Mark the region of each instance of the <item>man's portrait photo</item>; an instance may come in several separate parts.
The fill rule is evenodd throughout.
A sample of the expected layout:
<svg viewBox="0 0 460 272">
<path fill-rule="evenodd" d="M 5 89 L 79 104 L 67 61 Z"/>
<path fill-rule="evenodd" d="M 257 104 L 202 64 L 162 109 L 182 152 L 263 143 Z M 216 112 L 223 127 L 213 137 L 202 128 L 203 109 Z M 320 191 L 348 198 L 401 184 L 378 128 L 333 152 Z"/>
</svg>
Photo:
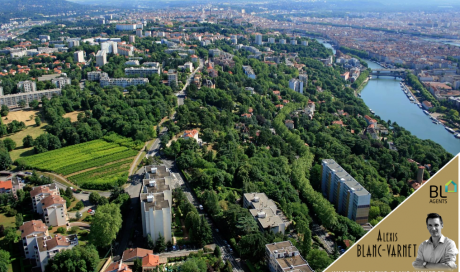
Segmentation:
<svg viewBox="0 0 460 272">
<path fill-rule="evenodd" d="M 443 223 L 442 217 L 436 213 L 429 213 L 426 219 L 426 225 L 431 237 L 427 240 L 422 242 L 418 248 L 418 251 L 416 259 L 413 263 L 413 267 L 417 269 L 439 269 L 448 270 L 457 268 L 456 261 L 456 256 L 458 252 L 454 241 L 442 235 Z"/>
</svg>

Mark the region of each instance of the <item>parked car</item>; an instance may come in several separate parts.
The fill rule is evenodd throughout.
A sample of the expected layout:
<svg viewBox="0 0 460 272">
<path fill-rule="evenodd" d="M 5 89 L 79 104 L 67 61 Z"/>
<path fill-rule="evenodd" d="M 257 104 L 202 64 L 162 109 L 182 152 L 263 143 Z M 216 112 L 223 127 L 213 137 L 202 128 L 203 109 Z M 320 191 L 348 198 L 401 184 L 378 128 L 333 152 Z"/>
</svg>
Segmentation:
<svg viewBox="0 0 460 272">
<path fill-rule="evenodd" d="M 201 211 L 204 209 L 202 205 L 200 203 L 199 208 Z"/>
<path fill-rule="evenodd" d="M 177 250 L 177 247 L 176 246 L 172 246 L 172 250 L 175 251 Z"/>
</svg>

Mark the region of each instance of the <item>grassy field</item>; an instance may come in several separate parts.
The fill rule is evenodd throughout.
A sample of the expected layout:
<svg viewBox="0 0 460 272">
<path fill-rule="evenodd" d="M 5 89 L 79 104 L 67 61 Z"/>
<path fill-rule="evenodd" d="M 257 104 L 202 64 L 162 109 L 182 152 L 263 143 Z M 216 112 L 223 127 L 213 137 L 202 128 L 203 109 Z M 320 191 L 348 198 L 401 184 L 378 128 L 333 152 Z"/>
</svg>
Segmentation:
<svg viewBox="0 0 460 272">
<path fill-rule="evenodd" d="M 21 158 L 17 160 L 27 168 L 57 173 L 66 177 L 72 182 L 86 189 L 98 189 L 103 190 L 110 189 L 113 185 L 118 184 L 123 180 L 126 181 L 129 169 L 133 159 L 138 153 L 138 151 L 144 144 L 135 142 L 130 139 L 117 136 L 111 136 L 105 138 L 71 146 L 43 153 Z"/>
<path fill-rule="evenodd" d="M 4 125 L 5 124 L 7 124 L 15 120 L 24 122 L 26 126 L 36 125 L 35 124 L 35 118 L 38 114 L 39 116 L 39 110 L 28 109 L 26 110 L 14 111 L 10 111 L 6 117 L 2 117 Z M 32 117 L 32 118 L 29 117 L 33 116 Z"/>
<path fill-rule="evenodd" d="M 8 227 L 15 227 L 15 218 L 14 216 L 10 217 L 5 216 L 5 214 L 0 214 L 0 224 L 4 226 L 5 228 Z"/>
</svg>

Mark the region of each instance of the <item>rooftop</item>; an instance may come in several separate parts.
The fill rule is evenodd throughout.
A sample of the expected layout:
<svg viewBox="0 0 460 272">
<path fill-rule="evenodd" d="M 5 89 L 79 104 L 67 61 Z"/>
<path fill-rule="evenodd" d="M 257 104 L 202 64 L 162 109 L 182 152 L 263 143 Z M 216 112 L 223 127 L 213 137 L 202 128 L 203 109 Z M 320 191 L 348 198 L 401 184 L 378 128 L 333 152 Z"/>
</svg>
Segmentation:
<svg viewBox="0 0 460 272">
<path fill-rule="evenodd" d="M 144 193 L 160 193 L 167 190 L 171 190 L 171 177 L 167 176 L 167 177 L 156 179 L 143 179 L 143 186 L 145 186 L 143 190 Z"/>
<path fill-rule="evenodd" d="M 39 249 L 40 252 L 47 251 L 51 250 L 58 246 L 67 247 L 71 245 L 74 241 L 78 242 L 77 236 L 75 234 L 67 236 L 64 236 L 60 234 L 56 234 L 55 237 L 47 236 L 37 238 L 37 242 Z"/>
<path fill-rule="evenodd" d="M 150 166 L 145 166 L 145 171 L 146 175 L 145 178 L 152 179 L 158 179 L 163 178 L 169 176 L 171 176 L 171 174 L 166 168 L 166 166 L 162 165 L 158 166 L 152 165 L 148 165 Z"/>
<path fill-rule="evenodd" d="M 36 232 L 40 232 L 43 233 L 47 232 L 48 228 L 42 221 L 43 220 L 31 220 L 33 221 L 28 221 L 23 223 L 23 225 L 19 227 L 19 229 L 21 232 L 21 237 L 23 238 L 28 236 Z"/>
<path fill-rule="evenodd" d="M 155 210 L 163 210 L 161 209 L 166 208 L 170 207 L 169 201 L 165 198 L 164 193 L 152 194 L 146 193 L 142 193 L 141 192 L 140 197 L 141 202 L 145 203 L 145 211 L 149 211 L 152 207 Z M 152 199 L 151 203 L 148 199 Z"/>
<path fill-rule="evenodd" d="M 138 258 L 142 258 L 148 255 L 149 254 L 153 254 L 153 250 L 146 249 L 140 248 L 129 248 L 125 250 L 122 255 L 122 260 L 125 261 L 130 260 L 135 257 Z"/>
<path fill-rule="evenodd" d="M 359 196 L 366 195 L 370 194 L 369 193 L 369 192 L 349 174 L 337 163 L 332 159 L 324 159 L 323 162 L 326 162 L 328 167 L 335 172 L 335 176 L 336 175 L 341 179 L 343 179 L 344 183 L 349 189 L 354 190 L 354 193 Z"/>
<path fill-rule="evenodd" d="M 61 196 L 57 195 L 50 195 L 46 197 L 41 201 L 42 203 L 42 205 L 43 209 L 44 209 L 50 206 L 55 204 L 59 204 L 61 205 L 66 204 L 66 200 L 64 200 Z"/>
<path fill-rule="evenodd" d="M 34 187 L 30 193 L 31 197 L 34 197 L 40 194 L 50 194 L 51 192 L 52 191 L 57 190 L 57 187 L 55 183 L 51 184 L 50 184 Z"/>
</svg>

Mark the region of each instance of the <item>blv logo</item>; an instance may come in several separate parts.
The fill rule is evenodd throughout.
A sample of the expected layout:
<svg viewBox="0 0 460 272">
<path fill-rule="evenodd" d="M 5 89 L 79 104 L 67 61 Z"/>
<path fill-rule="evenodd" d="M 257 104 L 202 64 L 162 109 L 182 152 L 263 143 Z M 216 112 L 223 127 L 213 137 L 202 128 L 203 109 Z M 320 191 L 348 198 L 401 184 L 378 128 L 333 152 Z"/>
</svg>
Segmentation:
<svg viewBox="0 0 460 272">
<path fill-rule="evenodd" d="M 457 184 L 451 180 L 450 182 L 449 180 L 449 182 L 445 184 L 445 192 L 448 193 L 452 193 L 450 192 L 456 193 L 457 191 Z M 448 188 L 450 187 L 451 189 Z"/>
</svg>

